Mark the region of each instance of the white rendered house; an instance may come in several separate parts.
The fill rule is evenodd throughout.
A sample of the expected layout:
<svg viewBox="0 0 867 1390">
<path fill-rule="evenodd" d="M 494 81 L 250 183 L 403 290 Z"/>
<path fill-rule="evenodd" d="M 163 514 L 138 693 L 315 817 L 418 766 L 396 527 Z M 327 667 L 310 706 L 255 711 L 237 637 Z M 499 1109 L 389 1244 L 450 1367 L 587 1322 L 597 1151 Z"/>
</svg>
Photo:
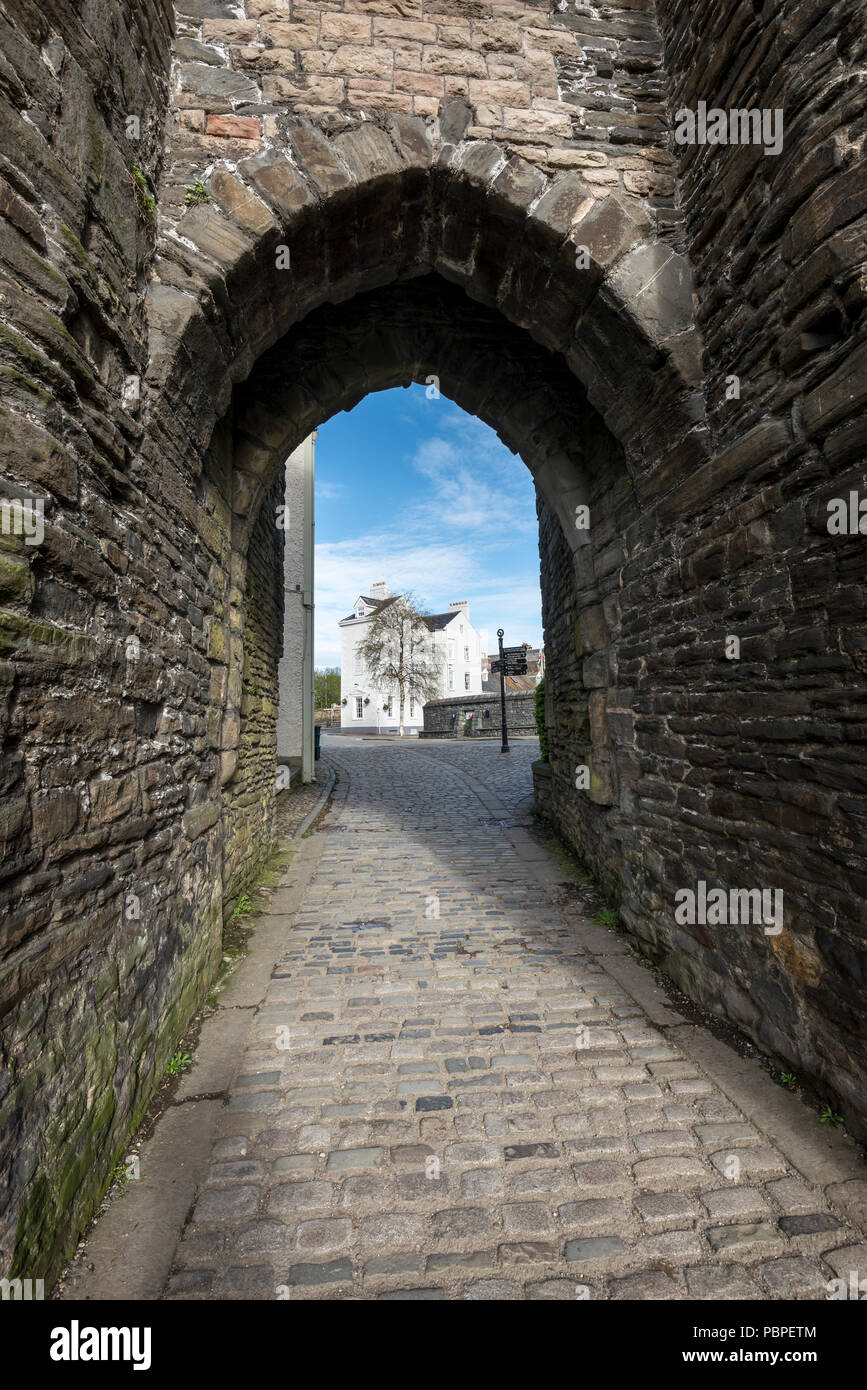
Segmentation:
<svg viewBox="0 0 867 1390">
<path fill-rule="evenodd" d="M 371 617 L 381 603 L 393 597 L 386 582 L 371 585 L 370 595 L 360 595 L 355 602 L 353 612 L 339 623 L 342 637 L 341 684 L 341 729 L 350 732 L 397 732 L 400 723 L 399 690 L 381 690 L 373 684 L 358 648 L 367 634 Z M 482 693 L 481 649 L 480 635 L 470 622 L 468 602 L 450 602 L 447 612 L 425 617 L 432 648 L 439 653 L 441 676 L 437 699 L 451 695 Z M 404 730 L 415 735 L 424 725 L 422 704 L 408 699 L 404 712 Z"/>
<path fill-rule="evenodd" d="M 284 479 L 284 506 L 279 522 L 284 533 L 284 615 L 283 648 L 278 670 L 279 694 L 276 728 L 278 765 L 299 769 L 303 782 L 315 780 L 314 758 L 313 537 L 314 468 L 316 432 L 314 431 L 286 460 Z"/>
</svg>

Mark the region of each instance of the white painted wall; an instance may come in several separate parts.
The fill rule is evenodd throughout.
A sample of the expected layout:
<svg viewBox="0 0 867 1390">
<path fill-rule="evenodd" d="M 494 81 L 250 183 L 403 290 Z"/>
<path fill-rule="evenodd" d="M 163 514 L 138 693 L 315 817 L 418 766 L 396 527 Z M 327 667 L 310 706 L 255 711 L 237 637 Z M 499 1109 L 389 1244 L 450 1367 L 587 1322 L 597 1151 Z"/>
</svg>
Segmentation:
<svg viewBox="0 0 867 1390">
<path fill-rule="evenodd" d="M 284 603 L 283 654 L 278 666 L 279 692 L 277 723 L 277 761 L 300 766 L 306 742 L 309 762 L 312 751 L 313 700 L 312 547 L 312 488 L 315 442 L 315 432 L 291 454 L 285 465 L 284 501 Z"/>
<path fill-rule="evenodd" d="M 443 631 L 437 634 L 443 648 L 444 672 L 442 696 L 482 693 L 481 650 L 481 636 L 470 622 L 468 603 L 451 603 L 448 611 L 455 610 L 455 616 Z"/>
</svg>

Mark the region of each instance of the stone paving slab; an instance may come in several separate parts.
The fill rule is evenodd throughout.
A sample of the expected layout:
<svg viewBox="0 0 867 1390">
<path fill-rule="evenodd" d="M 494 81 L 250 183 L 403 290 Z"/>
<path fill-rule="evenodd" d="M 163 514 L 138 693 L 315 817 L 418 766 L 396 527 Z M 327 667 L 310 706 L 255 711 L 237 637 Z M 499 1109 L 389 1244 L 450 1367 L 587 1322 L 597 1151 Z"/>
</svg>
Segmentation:
<svg viewBox="0 0 867 1390">
<path fill-rule="evenodd" d="M 765 1130 L 759 1105 L 730 1081 L 706 1034 L 664 1006 L 650 975 L 605 968 L 605 946 L 553 900 L 545 873 L 535 874 L 489 806 L 516 807 L 525 799 L 536 745 L 529 740 L 504 758 L 496 745 L 398 745 L 346 740 L 328 750 L 340 778 L 305 884 L 272 906 L 268 938 L 283 929 L 275 966 L 255 1008 L 220 1115 L 215 1138 L 163 1295 L 170 1299 L 522 1300 L 527 1299 L 825 1299 L 830 1279 L 857 1269 L 864 1232 L 847 1217 L 865 1197 L 857 1155 L 835 1135 L 826 1168 L 817 1165 L 817 1116 L 787 1096 L 786 1151 Z M 764 1081 L 757 1066 L 732 1055 L 737 1086 L 748 1072 Z M 828 1194 L 797 1165 L 799 1134 L 810 1172 L 828 1185 Z"/>
</svg>

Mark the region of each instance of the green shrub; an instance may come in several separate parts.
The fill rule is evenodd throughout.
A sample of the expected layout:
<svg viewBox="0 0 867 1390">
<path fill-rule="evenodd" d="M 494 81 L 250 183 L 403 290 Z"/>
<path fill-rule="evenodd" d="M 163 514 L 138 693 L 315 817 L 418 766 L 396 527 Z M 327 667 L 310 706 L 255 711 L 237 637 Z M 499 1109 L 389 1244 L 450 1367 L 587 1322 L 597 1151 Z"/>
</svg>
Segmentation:
<svg viewBox="0 0 867 1390">
<path fill-rule="evenodd" d="M 540 761 L 548 761 L 548 742 L 544 700 L 545 696 L 545 677 L 539 681 L 535 691 L 535 719 L 540 748 Z"/>
</svg>

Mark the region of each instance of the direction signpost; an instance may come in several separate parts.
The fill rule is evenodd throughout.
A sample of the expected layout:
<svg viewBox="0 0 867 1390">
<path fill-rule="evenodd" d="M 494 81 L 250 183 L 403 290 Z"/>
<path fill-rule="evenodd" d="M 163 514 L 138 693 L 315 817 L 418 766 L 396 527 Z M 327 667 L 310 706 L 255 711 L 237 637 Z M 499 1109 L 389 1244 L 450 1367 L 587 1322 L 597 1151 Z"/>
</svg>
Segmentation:
<svg viewBox="0 0 867 1390">
<path fill-rule="evenodd" d="M 516 648 L 504 648 L 500 642 L 500 658 L 492 663 L 490 668 L 492 672 L 504 675 L 519 675 L 528 673 L 526 649 L 522 647 Z"/>
<path fill-rule="evenodd" d="M 504 629 L 497 629 L 499 645 L 499 659 L 491 664 L 491 671 L 501 674 L 501 716 L 502 734 L 501 753 L 508 753 L 510 749 L 508 741 L 505 690 L 505 679 L 507 675 L 527 674 L 526 648 L 522 647 L 504 648 L 503 643 Z"/>
</svg>

